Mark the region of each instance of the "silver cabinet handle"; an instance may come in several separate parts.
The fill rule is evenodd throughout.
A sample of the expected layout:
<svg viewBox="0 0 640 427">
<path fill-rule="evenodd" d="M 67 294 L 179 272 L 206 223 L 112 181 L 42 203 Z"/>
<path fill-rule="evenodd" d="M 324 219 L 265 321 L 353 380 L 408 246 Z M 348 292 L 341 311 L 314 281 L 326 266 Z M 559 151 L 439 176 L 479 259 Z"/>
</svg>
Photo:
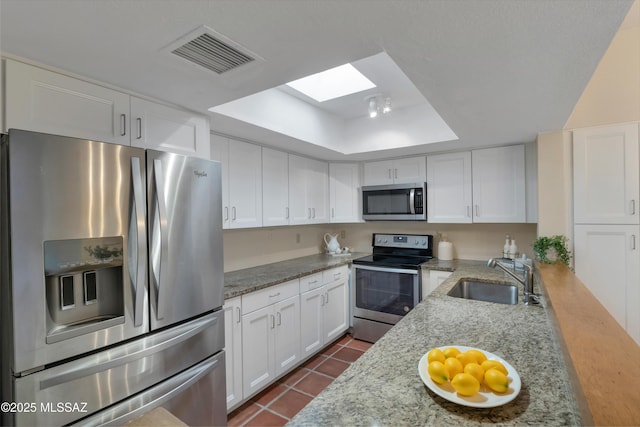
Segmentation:
<svg viewBox="0 0 640 427">
<path fill-rule="evenodd" d="M 231 208 L 232 212 L 232 221 L 235 221 L 236 219 L 236 208 L 235 206 Z"/>
<path fill-rule="evenodd" d="M 635 215 L 636 213 L 635 204 L 635 200 L 631 200 L 630 207 L 631 211 L 631 215 Z"/>
<path fill-rule="evenodd" d="M 321 299 L 321 306 L 324 306 L 325 305 L 324 294 L 322 294 L 320 295 Z"/>
<path fill-rule="evenodd" d="M 162 163 L 161 159 L 155 159 L 153 163 L 153 167 L 155 190 L 155 206 L 157 211 L 157 215 L 155 219 L 159 225 L 160 242 L 159 251 L 159 262 L 158 266 L 166 266 L 168 261 L 168 233 L 167 231 L 168 223 L 166 207 L 166 202 L 164 196 L 165 181 Z M 164 293 L 167 292 L 166 275 L 154 269 L 153 274 L 153 278 L 155 282 L 157 299 L 156 304 L 156 316 L 157 320 L 163 319 L 164 315 L 165 297 Z M 151 263 L 153 267 L 157 263 Z"/>
<path fill-rule="evenodd" d="M 277 312 L 277 325 L 280 326 L 281 326 L 282 323 L 282 319 L 281 312 Z"/>
<path fill-rule="evenodd" d="M 126 134 L 126 116 L 125 114 L 121 114 L 120 117 L 121 132 L 120 134 L 121 136 L 125 136 Z"/>
<path fill-rule="evenodd" d="M 237 322 L 238 324 L 241 323 L 241 309 L 240 307 L 236 307 L 237 315 Z"/>
<path fill-rule="evenodd" d="M 274 298 L 280 296 L 280 292 L 277 293 L 272 295 L 269 295 L 269 298 Z"/>
<path fill-rule="evenodd" d="M 390 179 L 392 178 L 391 173 L 391 168 L 389 168 L 388 171 L 388 178 Z"/>
<path fill-rule="evenodd" d="M 316 217 L 316 212 L 315 208 L 312 208 L 313 216 L 312 218 L 315 219 Z"/>
<path fill-rule="evenodd" d="M 288 219 L 289 219 L 289 207 L 287 207 L 285 208 L 286 214 L 285 218 Z"/>
<path fill-rule="evenodd" d="M 308 208 L 308 219 L 311 219 L 311 208 Z"/>
<path fill-rule="evenodd" d="M 398 170 L 396 167 L 394 170 L 394 178 L 397 179 L 398 177 Z"/>
<path fill-rule="evenodd" d="M 329 302 L 329 294 L 328 292 L 329 291 L 325 292 L 325 304 L 328 304 Z"/>
<path fill-rule="evenodd" d="M 475 206 L 475 216 L 477 217 L 479 216 L 478 212 L 479 214 L 479 208 L 477 204 Z"/>
<path fill-rule="evenodd" d="M 229 209 L 226 205 L 224 208 L 224 221 L 228 221 L 229 219 Z"/>
<path fill-rule="evenodd" d="M 275 317 L 274 315 L 270 315 L 272 323 L 271 328 L 272 329 L 276 328 L 275 327 Z"/>
<path fill-rule="evenodd" d="M 144 292 L 147 260 L 146 259 L 146 226 L 145 228 L 146 214 L 145 209 L 146 203 L 142 181 L 143 179 L 141 171 L 140 158 L 136 157 L 131 157 L 131 176 L 132 180 L 135 217 L 130 220 L 135 222 L 135 238 L 137 243 L 137 247 L 135 251 L 130 251 L 131 255 L 135 256 L 135 260 L 129 267 L 129 272 L 135 294 L 134 299 L 134 326 L 141 326 L 143 321 L 143 314 Z M 135 267 L 135 275 L 131 269 Z M 130 241 L 133 236 L 129 236 Z"/>
<path fill-rule="evenodd" d="M 142 139 L 142 118 L 138 118 L 136 119 L 137 125 L 137 135 L 136 139 Z"/>
<path fill-rule="evenodd" d="M 335 208 L 332 207 L 331 210 L 331 214 L 332 218 L 335 218 Z"/>
<path fill-rule="evenodd" d="M 635 235 L 631 235 L 631 249 L 634 250 L 636 249 L 636 237 Z"/>
</svg>

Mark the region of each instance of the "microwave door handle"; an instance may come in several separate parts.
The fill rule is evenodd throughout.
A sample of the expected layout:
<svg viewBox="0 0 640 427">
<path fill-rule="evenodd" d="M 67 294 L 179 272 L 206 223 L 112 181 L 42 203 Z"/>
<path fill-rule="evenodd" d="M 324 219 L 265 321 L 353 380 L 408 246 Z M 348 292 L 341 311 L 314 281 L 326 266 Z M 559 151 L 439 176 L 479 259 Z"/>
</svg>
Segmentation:
<svg viewBox="0 0 640 427">
<path fill-rule="evenodd" d="M 135 273 L 130 272 L 130 276 L 133 282 L 134 296 L 134 326 L 141 326 L 143 322 L 143 315 L 144 293 L 146 266 L 146 234 L 145 229 L 146 223 L 145 202 L 146 202 L 142 185 L 142 175 L 141 171 L 140 158 L 136 157 L 131 157 L 131 168 L 135 216 L 132 220 L 136 221 L 134 229 L 136 234 L 137 247 L 135 253 L 135 262 L 129 265 L 130 270 L 135 266 Z"/>
<path fill-rule="evenodd" d="M 409 198 L 410 212 L 411 214 L 415 214 L 415 189 L 411 189 L 410 192 Z"/>
<path fill-rule="evenodd" d="M 153 271 L 156 284 L 156 316 L 157 320 L 163 320 L 166 300 L 165 294 L 167 290 L 166 280 L 167 274 L 162 270 L 167 268 L 168 250 L 168 235 L 167 230 L 168 224 L 167 219 L 166 204 L 164 194 L 165 182 L 162 161 L 159 159 L 154 159 L 154 179 L 156 203 L 158 214 L 160 246 L 159 263 L 157 266 L 158 271 Z M 156 262 L 151 262 L 152 268 L 156 268 Z"/>
</svg>

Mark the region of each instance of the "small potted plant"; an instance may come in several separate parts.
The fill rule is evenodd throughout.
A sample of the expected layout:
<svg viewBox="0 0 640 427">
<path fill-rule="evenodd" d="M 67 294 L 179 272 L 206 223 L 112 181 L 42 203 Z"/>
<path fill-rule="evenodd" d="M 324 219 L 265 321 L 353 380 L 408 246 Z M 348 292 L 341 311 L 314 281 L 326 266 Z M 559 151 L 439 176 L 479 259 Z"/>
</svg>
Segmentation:
<svg viewBox="0 0 640 427">
<path fill-rule="evenodd" d="M 533 245 L 533 249 L 539 262 L 546 263 L 562 263 L 570 267 L 571 252 L 567 246 L 567 238 L 562 235 L 549 236 L 541 236 L 536 239 Z"/>
</svg>

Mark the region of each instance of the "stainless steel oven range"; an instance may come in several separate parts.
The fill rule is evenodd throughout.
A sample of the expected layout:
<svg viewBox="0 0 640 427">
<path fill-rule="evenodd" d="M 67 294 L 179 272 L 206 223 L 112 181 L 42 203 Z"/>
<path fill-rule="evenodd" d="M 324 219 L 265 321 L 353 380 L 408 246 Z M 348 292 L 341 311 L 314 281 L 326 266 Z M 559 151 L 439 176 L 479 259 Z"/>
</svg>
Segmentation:
<svg viewBox="0 0 640 427">
<path fill-rule="evenodd" d="M 371 342 L 375 342 L 415 306 L 421 300 L 420 265 L 432 258 L 433 246 L 433 235 L 393 234 L 381 234 L 375 233 L 372 240 L 373 248 L 373 255 L 353 260 L 354 282 L 352 289 L 352 303 L 353 325 L 352 333 L 354 338 Z"/>
</svg>

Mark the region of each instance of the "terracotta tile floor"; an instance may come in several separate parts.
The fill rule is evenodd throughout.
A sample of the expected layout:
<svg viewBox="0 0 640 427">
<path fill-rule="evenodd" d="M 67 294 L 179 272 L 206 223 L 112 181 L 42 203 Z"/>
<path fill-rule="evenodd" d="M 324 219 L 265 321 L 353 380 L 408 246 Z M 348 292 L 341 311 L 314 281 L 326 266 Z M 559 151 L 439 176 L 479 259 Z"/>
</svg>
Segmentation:
<svg viewBox="0 0 640 427">
<path fill-rule="evenodd" d="M 228 426 L 283 426 L 308 403 L 323 390 L 353 362 L 359 358 L 372 344 L 362 341 L 352 339 L 350 335 L 345 335 L 299 367 L 232 412 L 228 416 Z"/>
</svg>

